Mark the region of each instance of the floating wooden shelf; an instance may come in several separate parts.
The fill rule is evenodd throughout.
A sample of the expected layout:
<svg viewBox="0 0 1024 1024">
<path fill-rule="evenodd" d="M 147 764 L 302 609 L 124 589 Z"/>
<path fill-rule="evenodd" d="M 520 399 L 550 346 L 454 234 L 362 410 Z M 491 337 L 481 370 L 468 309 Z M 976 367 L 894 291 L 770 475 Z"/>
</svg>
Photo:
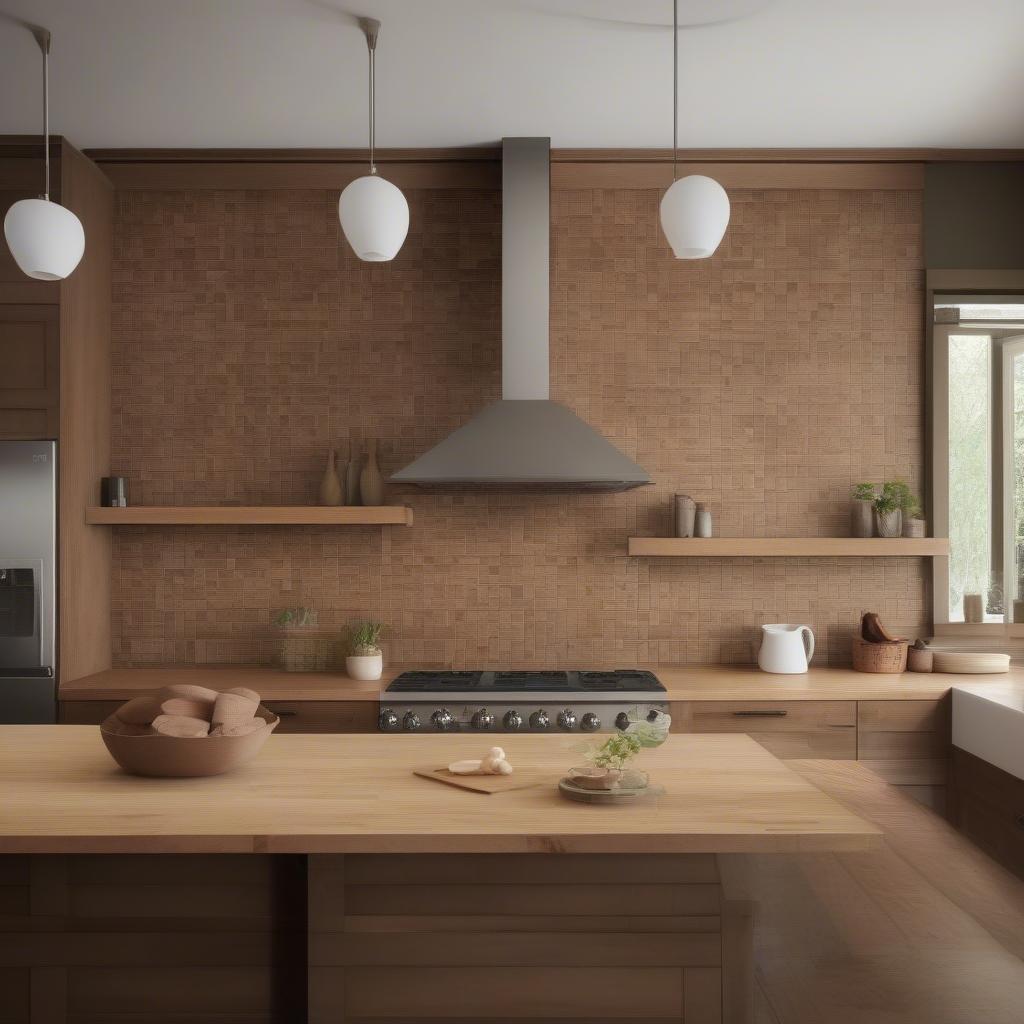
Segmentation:
<svg viewBox="0 0 1024 1024">
<path fill-rule="evenodd" d="M 413 509 L 403 506 L 177 506 L 93 507 L 86 508 L 86 523 L 97 525 L 333 525 L 343 526 L 366 525 L 412 525 Z"/>
<path fill-rule="evenodd" d="M 841 538 L 825 537 L 789 538 L 684 538 L 630 537 L 628 544 L 628 554 L 636 556 L 669 557 L 777 557 L 942 556 L 949 554 L 949 540 L 941 538 Z"/>
</svg>

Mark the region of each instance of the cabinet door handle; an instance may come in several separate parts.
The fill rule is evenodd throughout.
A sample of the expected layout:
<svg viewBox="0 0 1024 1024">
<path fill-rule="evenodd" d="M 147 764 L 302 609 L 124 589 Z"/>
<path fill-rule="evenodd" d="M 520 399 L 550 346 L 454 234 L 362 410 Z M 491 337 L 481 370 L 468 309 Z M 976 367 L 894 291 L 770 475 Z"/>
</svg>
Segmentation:
<svg viewBox="0 0 1024 1024">
<path fill-rule="evenodd" d="M 272 713 L 280 717 L 292 717 L 297 716 L 298 712 L 294 710 L 287 710 L 283 709 L 273 710 L 272 708 Z"/>
<path fill-rule="evenodd" d="M 732 713 L 734 717 L 787 717 L 788 711 L 781 709 L 767 709 L 763 710 L 753 710 L 735 711 Z"/>
</svg>

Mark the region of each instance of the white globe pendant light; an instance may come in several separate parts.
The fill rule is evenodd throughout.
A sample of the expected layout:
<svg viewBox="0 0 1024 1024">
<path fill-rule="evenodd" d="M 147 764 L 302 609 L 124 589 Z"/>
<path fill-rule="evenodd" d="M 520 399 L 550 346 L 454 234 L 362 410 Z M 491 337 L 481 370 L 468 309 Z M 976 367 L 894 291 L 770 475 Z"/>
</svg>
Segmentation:
<svg viewBox="0 0 1024 1024">
<path fill-rule="evenodd" d="M 663 231 L 677 259 L 700 259 L 710 257 L 717 249 L 728 226 L 730 215 L 730 202 L 725 190 L 716 180 L 704 175 L 690 175 L 681 179 L 677 178 L 678 131 L 678 0 L 673 0 L 673 183 L 663 195 L 660 206 L 660 219 Z"/>
<path fill-rule="evenodd" d="M 405 240 L 409 225 L 409 207 L 404 195 L 398 187 L 378 175 L 374 160 L 375 146 L 375 50 L 381 22 L 373 19 L 360 19 L 360 25 L 366 37 L 369 59 L 369 174 L 355 179 L 343 191 L 339 199 L 339 217 L 344 235 L 357 256 L 364 261 L 381 262 L 394 259 Z"/>
<path fill-rule="evenodd" d="M 8 209 L 4 222 L 4 234 L 11 253 L 20 269 L 28 276 L 38 280 L 51 281 L 64 279 L 75 270 L 84 253 L 85 237 L 81 222 L 74 213 L 49 199 L 50 171 L 48 109 L 48 59 L 50 47 L 50 33 L 44 29 L 32 29 L 43 55 L 43 112 L 44 192 L 40 198 L 19 200 Z"/>
</svg>

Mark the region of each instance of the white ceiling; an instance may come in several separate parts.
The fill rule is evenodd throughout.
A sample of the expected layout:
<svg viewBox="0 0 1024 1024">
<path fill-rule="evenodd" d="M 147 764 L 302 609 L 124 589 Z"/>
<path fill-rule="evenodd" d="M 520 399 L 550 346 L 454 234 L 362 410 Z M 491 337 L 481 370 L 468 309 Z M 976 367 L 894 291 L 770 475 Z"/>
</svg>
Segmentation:
<svg viewBox="0 0 1024 1024">
<path fill-rule="evenodd" d="M 382 146 L 444 146 L 490 143 L 505 135 L 551 135 L 555 147 L 662 147 L 671 143 L 671 30 L 652 22 L 669 21 L 672 0 L 0 0 L 0 61 L 0 134 L 39 132 L 39 54 L 32 37 L 11 18 L 40 22 L 54 33 L 51 67 L 51 129 L 83 147 L 359 147 L 366 141 L 366 53 L 353 14 L 375 16 L 383 22 L 378 51 L 378 144 Z M 680 146 L 687 147 L 1024 147 L 1024 0 L 682 0 L 684 18 L 696 22 L 714 19 L 723 8 L 755 12 L 738 20 L 689 28 L 680 34 Z"/>
</svg>

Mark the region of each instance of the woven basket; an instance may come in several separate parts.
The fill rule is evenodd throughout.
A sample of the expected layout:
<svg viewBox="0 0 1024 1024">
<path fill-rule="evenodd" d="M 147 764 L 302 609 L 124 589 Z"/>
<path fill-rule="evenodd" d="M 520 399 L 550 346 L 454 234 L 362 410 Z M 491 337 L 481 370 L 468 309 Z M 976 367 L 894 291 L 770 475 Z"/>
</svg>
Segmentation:
<svg viewBox="0 0 1024 1024">
<path fill-rule="evenodd" d="M 867 673 L 901 673 L 906 670 L 909 641 L 900 640 L 889 643 L 870 643 L 859 637 L 854 637 L 852 647 L 852 660 L 854 670 Z"/>
</svg>

